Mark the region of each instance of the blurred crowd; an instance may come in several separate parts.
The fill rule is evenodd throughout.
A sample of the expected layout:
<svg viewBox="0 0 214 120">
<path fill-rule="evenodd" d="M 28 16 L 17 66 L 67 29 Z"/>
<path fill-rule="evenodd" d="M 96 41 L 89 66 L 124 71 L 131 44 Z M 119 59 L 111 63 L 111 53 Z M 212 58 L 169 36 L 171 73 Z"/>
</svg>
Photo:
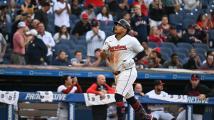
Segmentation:
<svg viewBox="0 0 214 120">
<path fill-rule="evenodd" d="M 145 49 L 146 55 L 141 58 L 137 63 L 138 69 L 149 68 L 165 68 L 204 69 L 209 70 L 214 68 L 214 10 L 214 1 L 210 0 L 104 0 L 47 0 L 0 0 L 0 64 L 38 65 L 56 65 L 63 66 L 86 67 L 105 67 L 109 65 L 108 60 L 101 59 L 100 54 L 101 48 L 106 37 L 113 34 L 112 30 L 114 25 L 114 21 L 123 18 L 130 22 L 132 29 L 129 34 L 136 37 Z"/>
</svg>

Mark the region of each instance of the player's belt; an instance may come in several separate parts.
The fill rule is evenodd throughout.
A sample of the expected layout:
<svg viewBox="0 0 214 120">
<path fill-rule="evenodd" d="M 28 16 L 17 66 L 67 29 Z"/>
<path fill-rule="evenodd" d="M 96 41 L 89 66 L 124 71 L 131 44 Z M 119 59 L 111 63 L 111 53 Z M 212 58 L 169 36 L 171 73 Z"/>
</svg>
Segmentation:
<svg viewBox="0 0 214 120">
<path fill-rule="evenodd" d="M 122 71 L 114 71 L 113 74 L 115 75 L 119 75 Z M 123 70 L 126 70 L 133 69 L 131 68 L 133 67 L 125 69 Z"/>
</svg>

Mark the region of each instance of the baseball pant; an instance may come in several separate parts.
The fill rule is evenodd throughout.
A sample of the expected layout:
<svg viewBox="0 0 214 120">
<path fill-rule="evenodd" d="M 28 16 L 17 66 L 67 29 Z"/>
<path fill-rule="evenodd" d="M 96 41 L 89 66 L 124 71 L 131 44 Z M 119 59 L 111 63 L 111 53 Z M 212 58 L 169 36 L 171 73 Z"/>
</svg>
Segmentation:
<svg viewBox="0 0 214 120">
<path fill-rule="evenodd" d="M 117 77 L 116 75 L 116 93 L 117 93 L 123 96 L 127 99 L 135 95 L 134 94 L 133 86 L 132 86 L 137 77 L 137 71 L 135 67 L 122 71 L 121 72 Z"/>
</svg>

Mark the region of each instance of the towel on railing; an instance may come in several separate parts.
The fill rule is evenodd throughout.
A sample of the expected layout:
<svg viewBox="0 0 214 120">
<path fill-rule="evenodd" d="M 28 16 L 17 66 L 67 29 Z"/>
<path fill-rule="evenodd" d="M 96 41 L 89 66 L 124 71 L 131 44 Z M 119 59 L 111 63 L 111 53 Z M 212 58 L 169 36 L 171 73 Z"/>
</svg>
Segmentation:
<svg viewBox="0 0 214 120">
<path fill-rule="evenodd" d="M 0 102 L 3 103 L 17 105 L 19 97 L 19 92 L 17 91 L 0 91 Z"/>
</svg>

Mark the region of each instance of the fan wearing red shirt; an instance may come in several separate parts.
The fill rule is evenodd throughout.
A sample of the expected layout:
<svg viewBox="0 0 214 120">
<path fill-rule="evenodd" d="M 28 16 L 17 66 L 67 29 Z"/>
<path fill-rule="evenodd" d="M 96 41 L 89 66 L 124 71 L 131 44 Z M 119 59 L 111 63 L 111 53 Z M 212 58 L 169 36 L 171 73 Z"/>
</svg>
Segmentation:
<svg viewBox="0 0 214 120">
<path fill-rule="evenodd" d="M 97 76 L 97 82 L 92 84 L 87 90 L 87 93 L 93 93 L 97 95 L 100 95 L 101 98 L 104 98 L 105 96 L 105 94 L 114 94 L 115 92 L 116 91 L 107 84 L 106 83 L 106 79 L 104 75 L 101 74 Z M 96 106 L 92 106 L 92 108 L 93 120 L 106 120 L 107 114 L 107 109 L 108 105 L 94 105 Z"/>
</svg>

